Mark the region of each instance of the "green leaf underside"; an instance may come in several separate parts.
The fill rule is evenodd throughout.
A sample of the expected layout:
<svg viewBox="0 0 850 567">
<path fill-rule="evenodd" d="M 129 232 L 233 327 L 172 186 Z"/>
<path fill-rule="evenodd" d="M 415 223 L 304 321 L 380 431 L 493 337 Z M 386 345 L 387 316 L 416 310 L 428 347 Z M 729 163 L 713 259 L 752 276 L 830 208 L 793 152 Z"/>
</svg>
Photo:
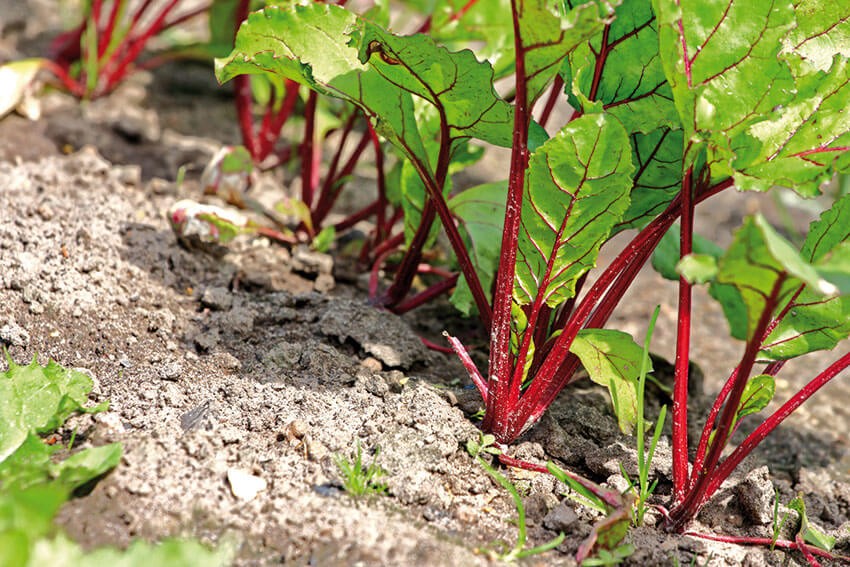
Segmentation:
<svg viewBox="0 0 850 567">
<path fill-rule="evenodd" d="M 583 116 L 573 121 L 531 155 L 522 209 L 514 290 L 514 300 L 521 305 L 532 303 L 537 298 L 552 308 L 575 294 L 575 281 L 595 264 L 599 249 L 628 206 L 633 168 L 627 134 L 617 120 L 603 114 Z"/>
<path fill-rule="evenodd" d="M 645 0 L 626 0 L 615 9 L 616 16 L 605 33 L 597 33 L 592 39 L 570 54 L 569 61 L 574 103 L 585 112 L 592 111 L 593 103 L 599 103 L 611 114 L 617 117 L 630 133 L 637 132 L 649 134 L 662 127 L 674 129 L 680 128 L 678 115 L 673 100 L 672 92 L 665 76 L 658 53 L 658 38 L 656 22 L 650 3 Z M 592 102 L 590 98 L 595 76 L 597 83 L 596 92 Z M 601 73 L 596 78 L 597 65 L 601 66 Z"/>
<path fill-rule="evenodd" d="M 513 108 L 498 96 L 493 89 L 493 70 L 488 62 L 479 62 L 469 49 L 451 53 L 427 35 L 396 36 L 368 22 L 363 22 L 359 31 L 353 38 L 360 43 L 359 56 L 361 61 L 367 62 L 391 84 L 423 99 L 440 109 L 450 127 L 452 138 L 472 137 L 505 147 L 510 147 L 513 131 Z"/>
<path fill-rule="evenodd" d="M 680 260 L 676 267 L 676 271 L 690 283 L 703 284 L 713 280 L 717 273 L 717 262 L 715 258 L 708 254 L 696 254 L 692 253 L 687 255 Z"/>
<path fill-rule="evenodd" d="M 780 292 L 777 297 L 777 306 L 783 305 L 791 294 L 802 284 L 823 295 L 828 293 L 835 288 L 821 277 L 813 266 L 808 262 L 760 216 L 747 218 L 735 235 L 734 241 L 720 261 L 716 283 L 732 285 L 736 288 L 747 312 L 747 324 L 745 328 L 732 328 L 732 334 L 737 338 L 750 338 L 765 307 L 769 296 L 776 285 L 780 285 Z M 722 304 L 727 314 L 738 305 Z"/>
<path fill-rule="evenodd" d="M 459 229 L 469 245 L 471 257 L 484 290 L 490 289 L 498 266 L 501 247 L 507 189 L 507 183 L 503 181 L 476 186 L 458 194 L 448 202 L 454 217 L 459 220 Z M 465 278 L 461 278 L 450 299 L 453 305 L 463 313 L 468 315 L 474 307 L 474 302 Z"/>
<path fill-rule="evenodd" d="M 632 338 L 629 334 L 619 331 L 604 329 L 586 329 L 580 331 L 570 347 L 570 351 L 580 359 L 591 380 L 608 388 L 620 428 L 625 434 L 632 431 L 637 419 L 637 381 L 639 376 L 643 350 Z"/>
<path fill-rule="evenodd" d="M 775 393 L 775 380 L 773 376 L 763 374 L 752 377 L 747 383 L 736 413 L 736 421 L 745 416 L 759 412 L 766 408 L 772 399 Z"/>
<path fill-rule="evenodd" d="M 794 301 L 786 315 L 762 344 L 762 356 L 773 360 L 788 359 L 817 350 L 830 350 L 850 334 L 850 296 L 846 295 L 826 299 L 806 287 Z M 802 248 L 801 257 L 817 266 L 838 246 L 846 246 L 850 238 L 850 194 L 838 200 L 812 224 Z"/>
</svg>

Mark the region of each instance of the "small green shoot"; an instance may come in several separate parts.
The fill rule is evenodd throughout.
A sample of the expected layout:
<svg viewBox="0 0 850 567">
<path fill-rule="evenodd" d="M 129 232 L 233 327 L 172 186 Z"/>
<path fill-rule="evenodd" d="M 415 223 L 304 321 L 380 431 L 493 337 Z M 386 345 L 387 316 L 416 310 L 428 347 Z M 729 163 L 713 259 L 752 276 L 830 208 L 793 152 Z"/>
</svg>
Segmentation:
<svg viewBox="0 0 850 567">
<path fill-rule="evenodd" d="M 515 562 L 524 558 L 540 554 L 555 548 L 564 540 L 565 534 L 561 533 L 555 538 L 539 546 L 526 549 L 527 535 L 527 528 L 525 511 L 521 496 L 514 485 L 504 476 L 482 458 L 481 454 L 485 453 L 498 456 L 501 452 L 495 445 L 495 436 L 487 434 L 482 434 L 477 441 L 470 439 L 466 446 L 468 452 L 500 486 L 510 493 L 517 510 L 517 540 L 513 548 L 506 552 L 497 554 L 497 560 L 504 562 Z"/>
<path fill-rule="evenodd" d="M 630 544 L 624 544 L 612 550 L 600 549 L 596 556 L 587 558 L 581 563 L 582 567 L 593 567 L 614 565 L 618 565 L 633 554 L 635 550 L 634 546 Z"/>
<path fill-rule="evenodd" d="M 666 417 L 667 405 L 661 408 L 653 433 L 648 452 L 645 451 L 645 432 L 646 422 L 644 415 L 645 388 L 650 359 L 649 354 L 650 343 L 659 312 L 661 307 L 657 305 L 651 317 L 644 344 L 638 385 L 637 400 L 638 415 L 637 426 L 637 449 L 638 475 L 637 484 L 627 473 L 621 463 L 620 470 L 637 498 L 635 504 L 633 519 L 635 525 L 642 526 L 646 510 L 646 503 L 654 491 L 657 485 L 657 479 L 649 484 L 649 471 Z"/>
<path fill-rule="evenodd" d="M 781 518 L 779 516 L 780 498 L 778 489 L 775 489 L 775 495 L 773 512 L 772 533 L 771 544 L 770 548 L 772 552 L 781 533 L 782 529 L 790 514 L 790 510 L 785 511 Z"/>
<path fill-rule="evenodd" d="M 362 451 L 359 439 L 356 444 L 355 459 L 351 461 L 339 455 L 334 457 L 334 461 L 341 474 L 345 491 L 353 497 L 358 498 L 365 496 L 385 493 L 389 487 L 377 480 L 387 473 L 377 463 L 377 459 L 380 453 L 380 447 L 375 447 L 374 457 L 371 463 L 364 468 L 362 457 Z"/>
</svg>

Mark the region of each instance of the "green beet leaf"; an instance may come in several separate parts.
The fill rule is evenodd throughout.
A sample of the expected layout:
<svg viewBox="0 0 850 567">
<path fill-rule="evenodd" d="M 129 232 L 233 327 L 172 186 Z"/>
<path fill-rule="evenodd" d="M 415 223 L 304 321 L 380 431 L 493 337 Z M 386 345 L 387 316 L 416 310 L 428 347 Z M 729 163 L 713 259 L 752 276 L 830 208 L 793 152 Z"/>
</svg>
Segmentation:
<svg viewBox="0 0 850 567">
<path fill-rule="evenodd" d="M 683 277 L 690 283 L 703 284 L 713 280 L 717 273 L 717 261 L 714 256 L 707 254 L 696 254 L 692 253 L 685 256 L 677 263 L 676 268 L 677 273 Z"/>
<path fill-rule="evenodd" d="M 493 89 L 493 70 L 489 63 L 479 62 L 470 50 L 451 52 L 426 35 L 396 36 L 368 22 L 363 22 L 353 38 L 359 45 L 359 59 L 366 62 L 392 85 L 427 101 L 439 110 L 441 122 L 445 121 L 450 128 L 450 138 L 472 137 L 505 147 L 511 146 L 513 129 L 513 111 L 510 105 L 499 97 Z"/>
<path fill-rule="evenodd" d="M 496 79 L 503 78 L 513 72 L 515 63 L 513 48 L 513 21 L 511 11 L 510 0 L 478 0 L 472 3 L 467 0 L 438 0 L 433 7 L 423 9 L 431 16 L 431 26 L 428 34 L 439 42 L 454 49 L 468 46 L 472 41 L 478 45 L 475 50 L 477 56 L 490 62 L 493 67 Z"/>
<path fill-rule="evenodd" d="M 785 51 L 798 54 L 801 58 L 800 63 L 807 67 L 802 72 L 815 70 L 828 71 L 837 53 L 850 58 L 850 4 L 828 0 L 794 0 L 797 25 L 789 34 L 785 42 Z"/>
<path fill-rule="evenodd" d="M 834 348 L 838 342 L 850 336 L 850 297 L 844 289 L 839 297 L 824 297 L 815 290 L 804 287 L 788 307 L 787 313 L 763 343 L 761 356 L 775 360 L 792 358 L 817 350 L 828 350 Z M 832 274 L 842 275 L 846 278 L 847 268 L 841 269 L 850 237 L 850 194 L 838 200 L 811 225 L 801 252 L 803 258 L 815 265 L 819 272 L 834 285 L 841 287 Z"/>
<path fill-rule="evenodd" d="M 649 134 L 632 133 L 630 137 L 632 146 L 632 159 L 635 165 L 634 185 L 630 195 L 630 205 L 623 218 L 615 227 L 615 232 L 630 228 L 641 228 L 666 208 L 679 192 L 681 188 L 682 177 L 683 131 L 661 128 Z"/>
<path fill-rule="evenodd" d="M 628 206 L 633 168 L 628 137 L 619 121 L 604 114 L 593 114 L 574 120 L 531 155 L 523 199 L 514 290 L 514 300 L 521 305 L 537 302 L 555 307 L 575 294 L 575 281 L 595 264 L 599 249 Z"/>
<path fill-rule="evenodd" d="M 620 428 L 625 433 L 631 433 L 637 421 L 637 382 L 640 372 L 643 350 L 629 334 L 619 331 L 604 329 L 587 329 L 579 332 L 569 349 L 580 359 L 591 380 L 608 388 Z"/>
<path fill-rule="evenodd" d="M 736 413 L 735 422 L 747 415 L 757 413 L 765 409 L 772 399 L 775 393 L 775 380 L 773 376 L 763 374 L 752 377 L 747 383 Z"/>
<path fill-rule="evenodd" d="M 526 85 L 529 102 L 536 100 L 559 71 L 563 62 L 569 53 L 602 30 L 604 24 L 613 14 L 609 5 L 590 1 L 564 2 L 553 2 L 549 0 L 517 0 L 520 34 L 525 55 L 525 73 L 528 80 Z"/>
<path fill-rule="evenodd" d="M 785 37 L 794 24 L 794 9 L 788 1 L 744 3 L 727 0 L 652 0 L 659 27 L 659 40 L 661 59 L 685 133 L 685 140 L 694 150 L 700 145 L 699 140 L 707 141 L 710 151 L 709 162 L 715 164 L 724 173 L 728 173 L 726 162 L 733 157 L 728 150 L 728 139 L 744 130 L 778 105 L 786 104 L 792 97 L 795 86 L 790 70 L 778 57 Z M 690 166 L 696 156 L 695 152 L 687 155 L 686 167 Z"/>
<path fill-rule="evenodd" d="M 393 85 L 376 70 L 360 60 L 358 45 L 351 45 L 351 35 L 358 26 L 357 16 L 341 7 L 323 4 L 311 4 L 304 6 L 294 6 L 289 9 L 270 7 L 250 15 L 240 28 L 236 38 L 234 50 L 227 58 L 216 60 L 216 73 L 219 80 L 225 82 L 240 74 L 271 74 L 307 85 L 319 93 L 349 101 L 364 110 L 368 116 L 373 117 L 377 131 L 400 149 L 408 158 L 416 161 L 426 174 L 430 174 L 428 160 L 417 129 L 412 98 L 410 93 Z"/>
<path fill-rule="evenodd" d="M 835 538 L 829 535 L 812 525 L 807 515 L 806 508 L 802 493 L 789 502 L 788 507 L 798 513 L 800 521 L 799 533 L 803 538 L 805 542 L 824 550 L 831 551 L 836 542 Z"/>
<path fill-rule="evenodd" d="M 798 79 L 796 87 L 796 97 L 769 114 L 767 119 L 751 126 L 746 132 L 732 141 L 738 157 L 733 163 L 736 185 L 742 189 L 764 191 L 775 185 L 790 187 L 805 197 L 819 194 L 819 186 L 837 172 L 850 171 L 850 117 L 846 113 L 847 103 L 850 98 L 850 62 L 845 58 L 838 57 L 827 74 L 819 71 Z"/>
<path fill-rule="evenodd" d="M 818 273 L 817 269 L 796 251 L 793 246 L 778 234 L 763 217 L 757 215 L 746 219 L 743 226 L 736 232 L 734 241 L 720 261 L 716 283 L 735 286 L 746 309 L 747 317 L 746 330 L 732 326 L 732 334 L 737 338 L 750 338 L 773 290 L 778 289 L 775 305 L 780 306 L 786 303 L 791 295 L 803 284 L 813 291 L 823 296 L 835 295 L 838 289 Z M 724 311 L 728 313 L 738 306 L 723 304 Z"/>
<path fill-rule="evenodd" d="M 615 8 L 615 19 L 589 41 L 571 53 L 565 69 L 568 74 L 565 82 L 572 85 L 571 103 L 586 112 L 591 111 L 597 103 L 622 122 L 628 132 L 652 133 L 660 128 L 677 129 L 681 127 L 670 87 L 661 64 L 656 20 L 650 3 L 645 0 L 626 0 Z"/>
<path fill-rule="evenodd" d="M 499 262 L 503 230 L 507 187 L 507 182 L 495 182 L 474 187 L 460 193 L 450 199 L 449 206 L 458 223 L 459 229 L 467 241 L 470 253 L 483 288 L 487 290 L 491 288 Z M 474 307 L 474 301 L 465 279 L 461 277 L 450 299 L 453 305 L 467 316 Z"/>
</svg>

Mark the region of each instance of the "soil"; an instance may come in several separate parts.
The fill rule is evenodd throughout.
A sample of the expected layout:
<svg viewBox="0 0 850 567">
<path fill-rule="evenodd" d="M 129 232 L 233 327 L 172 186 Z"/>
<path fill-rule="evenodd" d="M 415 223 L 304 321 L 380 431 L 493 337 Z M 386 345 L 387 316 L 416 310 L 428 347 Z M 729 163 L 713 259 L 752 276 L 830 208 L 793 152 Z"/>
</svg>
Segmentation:
<svg viewBox="0 0 850 567">
<path fill-rule="evenodd" d="M 238 141 L 229 90 L 218 87 L 206 67 L 174 63 L 150 75 L 139 75 L 109 98 L 84 105 L 57 94 L 47 98 L 38 122 L 11 115 L 0 121 L 0 340 L 19 363 L 35 356 L 86 370 L 95 380 L 94 401 L 110 400 L 109 412 L 71 419 L 63 432 L 80 446 L 119 441 L 125 446 L 122 464 L 85 494 L 64 506 L 58 523 L 86 548 L 177 535 L 237 545 L 237 565 L 486 565 L 494 562 L 495 541 L 514 542 L 516 513 L 509 495 L 465 452 L 466 442 L 479 434 L 472 416 L 482 405 L 455 358 L 424 349 L 419 336 L 436 339 L 443 328 L 472 327 L 439 303 L 401 318 L 370 306 L 361 280 L 345 273 L 332 257 L 301 248 L 286 249 L 263 239 L 237 239 L 220 258 L 178 244 L 163 214 L 180 197 L 199 199 L 198 174 L 220 144 Z M 697 532 L 770 537 L 775 486 L 783 503 L 802 491 L 812 521 L 838 538 L 837 551 L 850 554 L 850 386 L 844 376 L 779 429 L 705 508 L 692 528 Z M 618 463 L 634 472 L 634 439 L 619 434 L 605 394 L 584 380 L 565 391 L 544 418 L 509 450 L 513 455 L 538 462 L 549 460 L 610 486 L 624 487 Z M 573 554 L 600 517 L 563 496 L 566 488 L 544 474 L 505 470 L 524 498 L 532 546 L 567 533 L 559 548 L 525 561 L 530 564 L 574 565 Z M 636 550 L 625 565 L 803 565 L 800 554 L 718 543 L 657 530 L 658 514 L 651 510 L 647 526 L 630 532 Z M 694 415 L 699 415 L 730 370 L 743 347 L 723 339 L 727 326 L 718 308 L 701 292 L 697 293 L 694 362 L 706 377 L 694 390 Z M 653 306 L 662 305 L 653 350 L 671 360 L 675 329 L 675 285 L 644 272 L 609 325 L 641 336 Z M 345 494 L 336 458 L 353 456 L 357 446 L 385 471 L 386 494 L 357 500 Z M 723 195 L 704 211 L 707 235 L 723 240 L 749 210 L 770 205 L 751 196 Z M 778 397 L 800 387 L 827 355 L 783 371 Z M 660 504 L 670 497 L 670 448 L 663 440 L 654 464 Z M 2 53 L 20 57 L 35 32 L 7 24 Z M 183 184 L 174 183 L 180 166 L 188 171 Z M 655 394 L 652 412 L 668 401 Z M 487 177 L 486 163 L 472 174 Z M 270 180 L 271 194 L 285 191 Z"/>
</svg>

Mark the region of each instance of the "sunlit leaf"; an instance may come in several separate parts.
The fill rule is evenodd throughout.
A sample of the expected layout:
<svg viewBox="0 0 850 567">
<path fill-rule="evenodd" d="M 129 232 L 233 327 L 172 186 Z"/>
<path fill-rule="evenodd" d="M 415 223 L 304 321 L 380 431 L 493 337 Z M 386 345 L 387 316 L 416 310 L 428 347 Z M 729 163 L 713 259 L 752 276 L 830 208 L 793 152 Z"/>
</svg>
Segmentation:
<svg viewBox="0 0 850 567">
<path fill-rule="evenodd" d="M 599 248 L 628 206 L 633 168 L 627 134 L 617 120 L 602 114 L 584 116 L 568 124 L 561 132 L 538 149 L 531 157 L 523 203 L 514 292 L 515 301 L 521 305 L 531 303 L 538 297 L 552 308 L 574 295 L 575 281 L 595 264 Z"/>
</svg>

